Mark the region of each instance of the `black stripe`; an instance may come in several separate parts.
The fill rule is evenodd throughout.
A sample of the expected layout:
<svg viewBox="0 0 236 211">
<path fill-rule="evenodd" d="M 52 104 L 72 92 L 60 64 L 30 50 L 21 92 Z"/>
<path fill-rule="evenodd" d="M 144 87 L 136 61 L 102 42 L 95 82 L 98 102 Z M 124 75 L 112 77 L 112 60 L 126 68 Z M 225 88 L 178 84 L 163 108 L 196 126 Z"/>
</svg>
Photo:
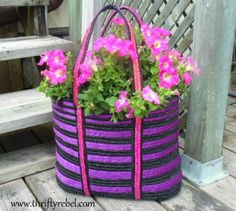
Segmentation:
<svg viewBox="0 0 236 211">
<path fill-rule="evenodd" d="M 174 139 L 169 142 L 156 147 L 150 148 L 148 149 L 144 148 L 146 149 L 142 149 L 142 153 L 145 155 L 148 154 L 161 152 L 168 149 L 169 148 L 173 146 L 177 143 L 178 143 L 178 139 Z"/>
<path fill-rule="evenodd" d="M 141 184 L 146 185 L 153 185 L 165 182 L 169 180 L 173 177 L 177 175 L 181 170 L 181 165 L 180 165 L 168 172 L 163 174 L 164 175 L 156 176 L 151 178 L 145 179 L 144 178 L 142 179 L 143 183 Z"/>
<path fill-rule="evenodd" d="M 57 107 L 53 105 L 53 110 L 54 110 L 63 114 L 70 115 L 70 116 L 74 116 L 75 117 L 76 116 L 76 112 L 74 108 L 73 110 L 73 114 L 72 112 L 69 112 L 61 109 L 63 109 L 63 107 Z"/>
<path fill-rule="evenodd" d="M 79 175 L 73 172 L 68 169 L 65 168 L 61 165 L 60 164 L 58 161 L 56 164 L 57 169 L 61 172 L 60 173 L 64 175 L 64 176 L 77 181 L 81 181 L 81 175 Z"/>
<path fill-rule="evenodd" d="M 82 190 L 80 190 L 74 187 L 69 186 L 60 181 L 60 180 L 57 176 L 57 184 L 65 191 L 69 193 L 76 194 L 84 195 Z"/>
<path fill-rule="evenodd" d="M 114 164 L 112 163 L 104 163 L 92 162 L 88 161 L 89 169 L 99 170 L 110 171 L 131 171 L 133 167 L 133 164 L 128 164 L 128 165 L 125 163 Z"/>
<path fill-rule="evenodd" d="M 102 186 L 113 187 L 115 186 L 116 188 L 116 186 L 121 187 L 131 187 L 132 184 L 132 180 L 108 180 L 94 179 L 90 178 L 90 184 Z"/>
<path fill-rule="evenodd" d="M 72 156 L 64 151 L 58 146 L 57 147 L 57 151 L 60 156 L 69 162 L 70 162 L 76 165 L 80 165 L 80 163 L 79 159 Z"/>
</svg>

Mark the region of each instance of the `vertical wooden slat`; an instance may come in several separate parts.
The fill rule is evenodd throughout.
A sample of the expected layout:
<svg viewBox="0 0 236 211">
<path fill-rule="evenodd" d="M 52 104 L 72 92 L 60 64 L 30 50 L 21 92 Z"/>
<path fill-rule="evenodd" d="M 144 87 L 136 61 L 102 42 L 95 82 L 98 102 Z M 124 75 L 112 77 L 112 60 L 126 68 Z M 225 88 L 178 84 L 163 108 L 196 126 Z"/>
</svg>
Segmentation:
<svg viewBox="0 0 236 211">
<path fill-rule="evenodd" d="M 82 23 L 81 19 L 82 15 L 81 5 L 81 1 L 74 0 L 70 0 L 69 3 L 69 22 L 70 26 L 69 29 L 70 39 L 73 43 L 74 51 L 75 55 L 78 51 L 79 47 L 81 43 L 81 29 Z"/>
<path fill-rule="evenodd" d="M 202 163 L 203 163 L 217 159 L 222 156 L 222 146 L 224 125 L 224 121 L 226 113 L 227 99 L 230 75 L 230 71 L 233 48 L 234 40 L 236 14 L 235 16 L 236 5 L 234 0 L 223 1 L 221 0 L 204 0 L 206 1 L 197 0 L 196 5 L 194 39 L 194 56 L 203 71 L 199 77 L 195 77 L 191 88 L 191 92 L 188 116 L 187 132 L 186 137 L 185 152 L 188 156 Z"/>
</svg>

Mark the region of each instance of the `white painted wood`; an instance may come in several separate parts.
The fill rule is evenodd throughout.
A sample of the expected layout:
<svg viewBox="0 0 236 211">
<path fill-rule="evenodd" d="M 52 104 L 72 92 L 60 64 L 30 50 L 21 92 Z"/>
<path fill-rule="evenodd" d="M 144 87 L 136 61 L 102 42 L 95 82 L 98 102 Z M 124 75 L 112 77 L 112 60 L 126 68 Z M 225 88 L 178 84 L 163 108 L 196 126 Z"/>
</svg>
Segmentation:
<svg viewBox="0 0 236 211">
<path fill-rule="evenodd" d="M 64 191 L 60 188 L 56 181 L 55 172 L 54 170 L 48 170 L 50 171 L 45 171 L 39 174 L 33 175 L 25 178 L 25 180 L 28 186 L 39 201 L 44 201 L 48 199 L 49 198 L 51 198 L 53 202 L 63 202 L 67 199 L 68 202 L 72 202 L 77 201 L 77 203 L 82 202 L 93 203 L 96 205 L 93 207 L 62 207 L 58 207 L 54 210 L 61 211 L 71 210 L 74 211 L 104 211 L 104 209 L 97 203 L 96 203 L 94 199 L 90 197 L 87 197 L 76 194 L 71 194 Z M 53 210 L 54 209 L 49 207 L 48 211 L 49 210 Z"/>
<path fill-rule="evenodd" d="M 139 201 L 131 200 L 115 199 L 109 198 L 100 197 L 96 197 L 96 201 L 103 207 L 108 211 L 142 211 L 146 210 L 151 211 L 166 211 L 166 209 L 160 205 L 160 204 L 155 201 L 149 201 L 143 200 Z"/>
<path fill-rule="evenodd" d="M 49 0 L 1 0 L 0 3 L 0 7 L 7 6 L 32 6 L 43 5 L 47 5 L 49 4 Z"/>
<path fill-rule="evenodd" d="M 55 155 L 54 157 L 55 146 L 51 144 L 41 144 L 43 145 L 39 145 L 8 153 L 2 154 L 0 156 L 0 183 L 3 183 L 19 178 L 52 168 L 55 164 Z"/>
<path fill-rule="evenodd" d="M 51 121 L 51 102 L 50 98 L 46 98 L 44 94 L 39 92 L 35 90 L 27 90 L 23 91 L 15 92 L 0 95 L 0 133 L 4 133 L 16 130 L 45 123 Z"/>
<path fill-rule="evenodd" d="M 33 199 L 36 203 L 36 200 L 22 179 L 14 181 L 1 185 L 0 186 L 0 211 L 18 211 L 16 210 L 23 211 L 42 211 L 42 209 L 38 207 L 28 207 L 24 206 L 20 207 L 14 207 L 10 204 L 15 202 L 22 203 L 32 203 Z"/>
<path fill-rule="evenodd" d="M 21 58 L 31 57 L 40 55 L 47 51 L 55 49 L 61 49 L 65 51 L 68 51 L 72 49 L 72 42 L 67 40 L 62 39 L 57 37 L 50 36 L 40 37 L 36 36 L 32 36 L 30 37 L 8 38 L 6 38 L 0 39 L 0 61 Z"/>
<path fill-rule="evenodd" d="M 194 210 L 205 211 L 233 211 L 227 205 L 213 198 L 213 197 L 194 187 L 188 183 L 184 181 L 182 187 L 181 191 L 179 194 L 172 198 L 168 200 L 161 202 L 161 204 L 170 210 L 177 211 L 196 211 Z"/>
</svg>

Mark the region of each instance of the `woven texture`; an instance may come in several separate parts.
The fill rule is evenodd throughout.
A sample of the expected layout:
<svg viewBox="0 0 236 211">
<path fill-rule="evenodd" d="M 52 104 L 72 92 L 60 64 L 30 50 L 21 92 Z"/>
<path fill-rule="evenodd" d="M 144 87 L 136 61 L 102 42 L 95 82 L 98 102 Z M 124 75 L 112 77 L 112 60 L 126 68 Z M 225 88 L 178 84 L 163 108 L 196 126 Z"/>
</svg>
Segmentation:
<svg viewBox="0 0 236 211">
<path fill-rule="evenodd" d="M 114 123 L 110 121 L 111 115 L 102 114 L 104 115 L 90 115 L 85 117 L 85 150 L 86 166 L 88 177 L 89 188 L 92 195 L 122 198 L 135 198 L 134 187 L 134 119 L 128 119 Z M 178 128 L 179 124 L 178 115 L 178 111 L 179 101 L 177 97 L 170 101 L 168 106 L 162 110 L 155 111 L 150 114 L 148 118 L 144 118 L 143 123 L 142 134 L 141 183 L 141 194 L 143 199 L 147 199 L 164 200 L 178 193 L 180 189 L 182 176 L 181 169 L 181 161 L 178 149 Z M 64 189 L 70 192 L 84 194 L 81 175 L 81 171 L 79 155 L 79 150 L 77 129 L 76 110 L 74 103 L 68 99 L 64 101 L 53 101 L 53 117 L 55 138 L 57 145 L 56 156 L 57 160 L 56 167 L 56 174 L 59 185 Z"/>
</svg>

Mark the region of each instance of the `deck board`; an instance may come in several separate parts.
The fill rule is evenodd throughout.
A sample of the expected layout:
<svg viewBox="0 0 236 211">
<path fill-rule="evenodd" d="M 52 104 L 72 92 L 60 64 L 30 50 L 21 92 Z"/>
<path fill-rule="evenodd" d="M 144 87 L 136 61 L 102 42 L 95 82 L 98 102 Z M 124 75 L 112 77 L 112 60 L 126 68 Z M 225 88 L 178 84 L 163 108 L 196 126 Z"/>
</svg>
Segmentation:
<svg viewBox="0 0 236 211">
<path fill-rule="evenodd" d="M 176 196 L 168 200 L 162 202 L 161 204 L 171 210 L 178 211 L 203 211 L 201 210 L 208 211 L 229 211 L 233 210 L 226 205 L 218 200 L 214 199 L 213 197 L 206 193 L 194 187 L 186 182 L 183 182 L 182 188 L 180 193 Z"/>
<path fill-rule="evenodd" d="M 57 202 L 63 202 L 67 199 L 69 202 L 73 202 L 76 197 L 77 202 L 90 202 L 95 203 L 95 207 L 82 207 L 78 208 L 74 207 L 62 207 L 55 209 L 58 211 L 74 210 L 87 211 L 91 210 L 96 211 L 106 211 L 97 203 L 96 203 L 94 199 L 90 197 L 86 197 L 84 196 L 71 194 L 64 191 L 58 186 L 56 181 L 55 176 L 54 170 L 49 170 L 38 174 L 30 176 L 25 178 L 25 180 L 27 184 L 33 193 L 36 198 L 40 201 L 43 201 L 49 199 L 47 198 L 52 198 L 52 201 Z M 49 208 L 48 210 L 53 210 Z M 45 209 L 45 207 L 42 208 Z"/>
<path fill-rule="evenodd" d="M 113 199 L 101 197 L 95 197 L 96 201 L 106 209 L 104 210 L 111 211 L 118 211 L 122 210 L 135 211 L 145 211 L 143 210 L 152 211 L 165 211 L 167 210 L 158 203 L 155 201 L 139 201 L 131 200 Z"/>
<path fill-rule="evenodd" d="M 54 136 L 52 128 L 52 123 L 50 123 L 42 125 L 32 128 L 32 133 L 38 138 L 41 143 L 48 143 L 53 141 L 54 140 Z"/>
<path fill-rule="evenodd" d="M 11 202 L 27 202 L 31 202 L 36 199 L 34 197 L 28 188 L 25 184 L 22 179 L 20 179 L 12 182 L 6 183 L 0 186 L 0 211 L 13 211 L 17 210 L 26 211 L 33 211 L 31 210 L 38 211 L 42 211 L 42 209 L 38 207 L 34 207 L 34 208 L 25 206 L 21 208 L 12 207 L 11 204 Z"/>
<path fill-rule="evenodd" d="M 235 133 L 228 131 L 224 131 L 224 147 L 234 152 L 235 154 L 236 152 L 236 133 Z"/>
<path fill-rule="evenodd" d="M 211 195 L 215 198 L 222 202 L 222 203 L 226 204 L 234 210 L 235 210 L 236 204 L 235 195 L 236 197 L 236 179 L 230 176 L 226 178 L 213 184 L 205 187 L 200 188 L 205 192 Z"/>
<path fill-rule="evenodd" d="M 0 184 L 9 181 L 22 177 L 54 167 L 55 161 L 54 149 L 54 145 L 50 144 L 41 144 L 41 145 L 30 147 L 20 150 L 8 153 L 1 154 L 0 157 Z"/>
</svg>

